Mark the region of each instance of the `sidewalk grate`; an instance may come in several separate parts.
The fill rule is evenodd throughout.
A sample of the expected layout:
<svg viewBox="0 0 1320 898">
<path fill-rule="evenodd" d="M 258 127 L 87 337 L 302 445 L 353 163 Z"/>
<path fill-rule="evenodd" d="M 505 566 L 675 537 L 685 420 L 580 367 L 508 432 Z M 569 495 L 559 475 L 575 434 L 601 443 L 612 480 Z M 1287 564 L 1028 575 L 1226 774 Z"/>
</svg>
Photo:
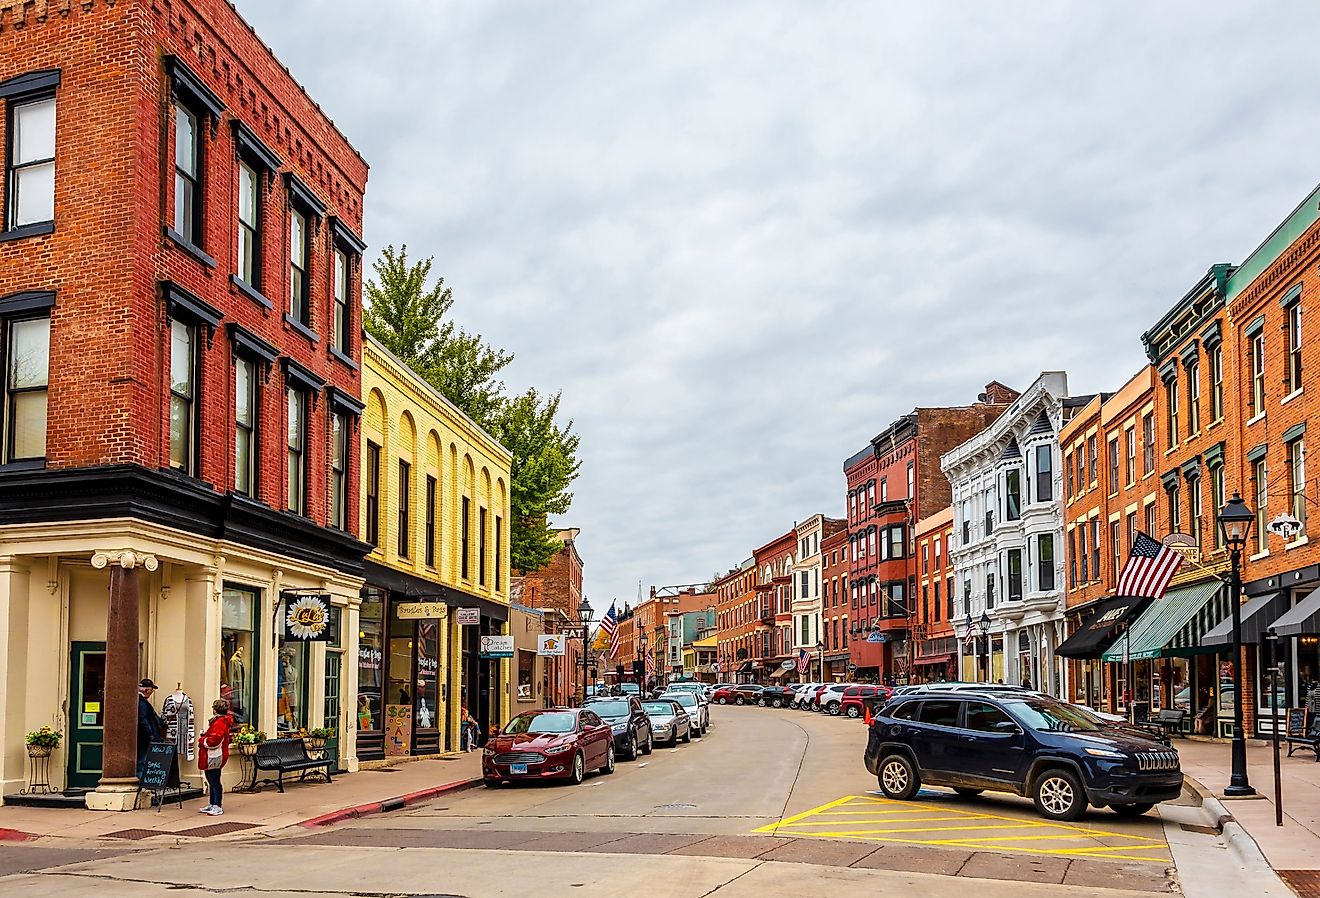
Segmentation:
<svg viewBox="0 0 1320 898">
<path fill-rule="evenodd" d="M 196 827 L 170 834 L 172 835 L 195 837 L 206 837 L 222 835 L 257 827 L 258 824 L 225 821 L 224 822 Z"/>
<path fill-rule="evenodd" d="M 105 834 L 104 838 L 113 838 L 131 840 L 138 840 L 164 834 L 158 830 L 138 828 L 134 828 Z"/>
<path fill-rule="evenodd" d="M 1277 870 L 1278 874 L 1292 889 L 1300 898 L 1320 898 L 1320 870 Z"/>
</svg>

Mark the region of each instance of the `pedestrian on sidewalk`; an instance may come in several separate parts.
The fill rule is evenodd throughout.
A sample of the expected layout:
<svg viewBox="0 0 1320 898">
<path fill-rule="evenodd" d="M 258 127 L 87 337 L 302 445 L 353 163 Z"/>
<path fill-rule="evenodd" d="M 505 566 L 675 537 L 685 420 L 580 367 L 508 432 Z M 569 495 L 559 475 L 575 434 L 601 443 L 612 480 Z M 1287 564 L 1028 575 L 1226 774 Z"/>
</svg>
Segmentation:
<svg viewBox="0 0 1320 898">
<path fill-rule="evenodd" d="M 164 741 L 164 729 L 163 722 L 149 700 L 158 686 L 149 678 L 143 678 L 139 684 L 137 756 L 136 761 L 137 778 L 141 781 L 148 748 L 151 743 Z"/>
<path fill-rule="evenodd" d="M 212 706 L 214 716 L 210 720 L 206 730 L 199 739 L 199 766 L 203 769 L 209 789 L 209 803 L 199 811 L 214 817 L 222 814 L 222 794 L 221 773 L 229 755 L 230 734 L 235 724 L 234 716 L 230 713 L 229 703 L 223 699 L 217 699 Z"/>
<path fill-rule="evenodd" d="M 461 734 L 462 750 L 466 752 L 474 751 L 478 739 L 479 728 L 476 721 L 465 706 L 461 706 Z"/>
</svg>

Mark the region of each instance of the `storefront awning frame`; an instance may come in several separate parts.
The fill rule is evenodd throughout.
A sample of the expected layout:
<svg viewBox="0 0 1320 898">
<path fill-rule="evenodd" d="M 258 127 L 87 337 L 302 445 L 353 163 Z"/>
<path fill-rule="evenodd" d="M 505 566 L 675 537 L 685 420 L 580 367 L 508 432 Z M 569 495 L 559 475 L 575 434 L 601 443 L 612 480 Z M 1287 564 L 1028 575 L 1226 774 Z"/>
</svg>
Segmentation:
<svg viewBox="0 0 1320 898">
<path fill-rule="evenodd" d="M 1120 628 L 1126 624 L 1130 625 L 1144 610 L 1151 600 L 1145 597 L 1129 596 L 1113 596 L 1093 604 L 1077 630 L 1055 649 L 1055 654 L 1062 657 L 1077 659 L 1099 659 L 1119 636 Z"/>
<path fill-rule="evenodd" d="M 1230 611 L 1223 598 L 1227 591 L 1225 584 L 1215 579 L 1168 590 L 1162 598 L 1151 603 L 1121 637 L 1115 640 L 1102 656 L 1103 661 L 1119 663 L 1165 657 L 1188 656 L 1208 651 L 1199 646 L 1199 638 L 1195 630 L 1199 625 L 1202 633 L 1221 620 L 1223 614 Z M 1184 629 L 1190 625 L 1193 631 L 1183 638 Z"/>
<path fill-rule="evenodd" d="M 1288 610 L 1286 606 L 1286 591 L 1277 591 L 1255 596 L 1241 606 L 1242 641 L 1246 644 L 1256 644 L 1262 642 L 1270 625 Z M 1212 646 L 1227 648 L 1233 644 L 1231 613 L 1203 635 L 1201 645 L 1208 648 Z"/>
<path fill-rule="evenodd" d="M 1284 613 L 1267 628 L 1275 631 L 1277 636 L 1289 636 L 1312 635 L 1320 633 L 1320 588 L 1317 588 Z"/>
</svg>

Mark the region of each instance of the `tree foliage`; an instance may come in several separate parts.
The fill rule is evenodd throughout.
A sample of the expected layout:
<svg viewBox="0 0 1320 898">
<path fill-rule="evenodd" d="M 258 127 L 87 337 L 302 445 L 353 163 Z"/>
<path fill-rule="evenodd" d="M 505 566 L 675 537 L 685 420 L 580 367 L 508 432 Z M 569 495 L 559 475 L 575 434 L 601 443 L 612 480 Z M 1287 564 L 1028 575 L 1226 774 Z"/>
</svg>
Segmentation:
<svg viewBox="0 0 1320 898">
<path fill-rule="evenodd" d="M 571 485 L 580 472 L 579 436 L 573 432 L 573 422 L 556 423 L 562 395 L 542 395 L 534 388 L 510 398 L 497 375 L 514 359 L 513 354 L 488 345 L 480 334 L 468 334 L 447 318 L 455 299 L 441 277 L 430 284 L 433 258 L 410 263 L 406 244 L 398 249 L 388 245 L 373 266 L 377 277 L 365 285 L 364 325 L 367 331 L 512 452 L 510 502 L 511 520 L 510 547 L 512 568 L 521 571 L 535 571 L 550 561 L 561 547 L 549 525 L 549 516 L 566 514 L 572 502 Z"/>
</svg>

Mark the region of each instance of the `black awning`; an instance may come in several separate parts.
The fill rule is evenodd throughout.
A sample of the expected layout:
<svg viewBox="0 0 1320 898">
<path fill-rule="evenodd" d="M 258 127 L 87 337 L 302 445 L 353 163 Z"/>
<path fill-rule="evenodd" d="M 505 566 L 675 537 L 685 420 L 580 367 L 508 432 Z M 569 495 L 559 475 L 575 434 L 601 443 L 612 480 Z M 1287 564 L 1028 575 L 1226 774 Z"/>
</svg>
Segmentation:
<svg viewBox="0 0 1320 898">
<path fill-rule="evenodd" d="M 1269 625 L 1269 629 L 1273 629 L 1278 636 L 1299 636 L 1305 634 L 1310 635 L 1320 633 L 1320 589 L 1316 589 L 1300 601 L 1280 617 Z"/>
<path fill-rule="evenodd" d="M 1282 591 L 1269 593 L 1254 597 L 1242 605 L 1240 613 L 1243 643 L 1259 643 L 1263 641 L 1266 629 L 1287 610 L 1286 604 L 1288 592 Z M 1232 644 L 1232 620 L 1231 613 L 1205 634 L 1200 641 L 1201 646 L 1227 646 Z"/>
<path fill-rule="evenodd" d="M 1076 631 L 1056 649 L 1055 654 L 1065 657 L 1097 659 L 1112 644 L 1120 628 L 1131 621 L 1147 607 L 1151 600 L 1144 597 L 1116 596 L 1104 600 L 1093 606 Z"/>
</svg>

